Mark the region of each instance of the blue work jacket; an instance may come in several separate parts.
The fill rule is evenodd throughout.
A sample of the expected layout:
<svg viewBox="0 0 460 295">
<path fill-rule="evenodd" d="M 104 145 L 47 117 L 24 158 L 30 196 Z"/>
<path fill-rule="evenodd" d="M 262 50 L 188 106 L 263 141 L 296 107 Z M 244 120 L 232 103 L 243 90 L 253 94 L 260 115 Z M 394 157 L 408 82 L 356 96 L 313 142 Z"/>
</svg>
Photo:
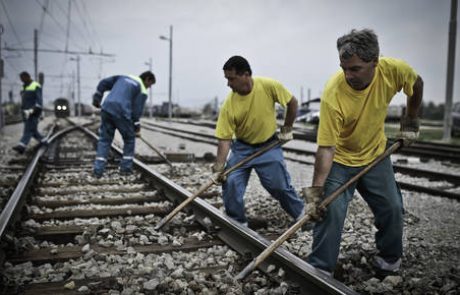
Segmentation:
<svg viewBox="0 0 460 295">
<path fill-rule="evenodd" d="M 41 110 L 43 105 L 42 96 L 42 92 L 41 85 L 38 83 L 34 81 L 33 80 L 30 84 L 26 85 L 24 83 L 21 93 L 21 109 L 23 110 L 35 108 L 39 108 Z"/>
<path fill-rule="evenodd" d="M 133 121 L 134 124 L 138 123 L 143 111 L 144 105 L 147 98 L 147 91 L 141 79 L 137 76 L 131 76 L 120 75 L 116 76 L 111 76 L 100 81 L 97 87 L 97 91 L 102 95 L 106 90 L 111 92 L 103 99 L 101 107 L 102 110 L 107 112 L 116 117 L 122 118 L 122 117 Z"/>
</svg>

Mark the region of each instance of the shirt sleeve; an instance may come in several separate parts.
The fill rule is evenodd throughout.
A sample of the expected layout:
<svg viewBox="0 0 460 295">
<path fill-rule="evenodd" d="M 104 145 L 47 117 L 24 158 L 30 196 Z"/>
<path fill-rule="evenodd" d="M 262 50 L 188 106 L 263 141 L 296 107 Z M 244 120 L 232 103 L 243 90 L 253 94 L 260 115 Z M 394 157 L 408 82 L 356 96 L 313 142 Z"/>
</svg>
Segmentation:
<svg viewBox="0 0 460 295">
<path fill-rule="evenodd" d="M 43 102 L 42 93 L 42 89 L 41 87 L 37 87 L 35 90 L 36 98 L 36 102 L 35 107 L 42 108 L 43 108 Z"/>
<path fill-rule="evenodd" d="M 342 117 L 338 111 L 333 108 L 326 102 L 324 97 L 323 97 L 320 104 L 320 120 L 318 130 L 317 138 L 317 142 L 318 146 L 335 146 L 337 142 L 342 124 Z"/>
<path fill-rule="evenodd" d="M 145 103 L 147 99 L 147 95 L 143 94 L 144 93 L 140 93 L 135 97 L 134 101 L 133 106 L 132 118 L 135 125 L 139 125 L 140 124 L 139 122 L 140 118 L 142 115 Z"/>
<path fill-rule="evenodd" d="M 413 85 L 417 79 L 418 75 L 413 68 L 408 65 L 405 61 L 397 59 L 393 59 L 394 64 L 396 73 L 395 78 L 396 76 L 396 81 L 398 92 L 402 89 L 407 96 L 413 96 Z"/>
<path fill-rule="evenodd" d="M 236 125 L 229 111 L 230 106 L 230 95 L 229 95 L 221 108 L 216 126 L 215 135 L 218 139 L 222 139 L 227 140 L 232 139 L 235 132 Z"/>
<path fill-rule="evenodd" d="M 291 92 L 285 88 L 283 84 L 276 80 L 270 80 L 269 87 L 270 93 L 272 97 L 273 97 L 275 102 L 279 103 L 282 107 L 287 107 L 285 106 L 289 103 L 293 96 Z"/>
<path fill-rule="evenodd" d="M 100 81 L 97 87 L 97 92 L 102 95 L 105 91 L 107 91 L 111 90 L 113 86 L 116 82 L 118 80 L 119 76 L 111 76 Z"/>
</svg>

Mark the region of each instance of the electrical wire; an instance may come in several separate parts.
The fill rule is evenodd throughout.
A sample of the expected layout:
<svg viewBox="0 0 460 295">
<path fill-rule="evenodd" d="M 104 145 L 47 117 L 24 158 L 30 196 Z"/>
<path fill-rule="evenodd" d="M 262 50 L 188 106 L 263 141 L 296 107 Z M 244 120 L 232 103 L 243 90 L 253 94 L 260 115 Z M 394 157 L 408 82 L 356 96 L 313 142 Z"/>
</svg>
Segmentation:
<svg viewBox="0 0 460 295">
<path fill-rule="evenodd" d="M 88 39 L 90 39 L 90 43 L 94 45 L 97 45 L 96 39 L 93 36 L 89 27 L 89 25 L 86 19 L 86 17 L 89 17 L 89 14 L 87 15 L 86 16 L 80 7 L 79 2 L 75 1 L 74 2 L 78 17 L 79 16 L 84 28 L 86 29 L 86 34 L 87 32 Z"/>
<path fill-rule="evenodd" d="M 46 13 L 47 10 L 49 6 L 49 0 L 46 0 L 45 4 L 42 9 L 43 10 L 41 16 L 39 27 L 38 33 L 39 31 L 39 36 L 41 36 L 43 29 Z M 40 40 L 39 41 L 40 43 Z"/>
<path fill-rule="evenodd" d="M 36 3 L 43 9 L 44 13 L 46 13 L 56 24 L 59 29 L 65 34 L 65 28 L 63 28 L 62 24 L 50 13 L 50 9 L 46 8 L 45 6 L 41 4 L 39 0 L 36 0 Z M 54 2 L 57 3 L 59 2 Z"/>
<path fill-rule="evenodd" d="M 83 14 L 87 16 L 89 23 L 89 24 L 93 31 L 97 45 L 99 45 L 99 48 L 102 48 L 102 44 L 98 41 L 100 40 L 96 27 L 93 22 L 90 14 L 87 9 L 86 4 L 83 0 L 80 0 L 80 4 L 83 8 Z M 76 1 L 77 3 L 79 2 L 77 1 Z"/>
<path fill-rule="evenodd" d="M 0 2 L 4 10 L 4 12 L 7 18 L 9 24 L 11 28 L 11 30 L 14 36 L 17 40 L 20 45 L 21 48 L 24 49 L 24 46 L 17 33 L 9 15 L 8 10 L 4 2 L 5 1 L 2 1 Z M 1 47 L 1 43 L 0 45 Z"/>
</svg>

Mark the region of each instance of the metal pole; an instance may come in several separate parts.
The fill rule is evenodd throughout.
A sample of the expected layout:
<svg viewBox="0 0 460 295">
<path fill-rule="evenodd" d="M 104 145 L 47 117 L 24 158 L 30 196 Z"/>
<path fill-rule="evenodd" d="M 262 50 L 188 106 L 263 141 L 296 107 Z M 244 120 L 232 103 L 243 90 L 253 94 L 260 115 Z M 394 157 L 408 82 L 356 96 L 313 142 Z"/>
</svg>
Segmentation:
<svg viewBox="0 0 460 295">
<path fill-rule="evenodd" d="M 171 24 L 170 29 L 170 33 L 169 40 L 170 44 L 169 53 L 169 88 L 168 92 L 169 100 L 168 113 L 168 117 L 169 121 L 171 121 L 172 115 L 172 60 L 173 36 L 173 28 Z"/>
<path fill-rule="evenodd" d="M 304 100 L 304 89 L 302 85 L 300 88 L 300 104 L 301 106 Z"/>
<path fill-rule="evenodd" d="M 72 74 L 71 92 L 72 107 L 73 107 L 74 116 L 77 116 L 77 110 L 75 102 L 75 84 L 76 80 L 75 76 L 75 72 L 73 69 Z"/>
<path fill-rule="evenodd" d="M 34 80 L 37 81 L 38 77 L 38 30 L 36 29 L 34 29 Z"/>
<path fill-rule="evenodd" d="M 453 96 L 454 82 L 455 58 L 456 37 L 457 21 L 457 14 L 458 0 L 451 0 L 451 13 L 449 27 L 448 55 L 447 66 L 446 96 L 444 118 L 444 126 L 443 141 L 451 141 L 452 118 L 451 113 Z"/>
<path fill-rule="evenodd" d="M 81 92 L 80 75 L 80 57 L 81 56 L 77 55 L 77 60 L 76 58 L 77 64 L 77 82 L 78 90 L 77 88 L 78 94 L 77 93 L 78 106 L 78 117 L 81 116 L 81 99 L 80 101 L 81 96 Z"/>
<path fill-rule="evenodd" d="M 152 89 L 152 85 L 149 89 L 149 99 L 150 103 L 149 112 L 149 118 L 152 118 L 153 116 L 153 102 Z M 149 68 L 149 69 L 152 73 L 152 58 L 149 58 L 149 64 L 148 62 Z"/>
<path fill-rule="evenodd" d="M 0 129 L 1 131 L 4 125 L 4 115 L 3 110 L 2 91 L 2 79 L 4 75 L 4 65 L 1 52 L 1 36 L 3 33 L 4 29 L 2 24 L 0 24 Z"/>
</svg>

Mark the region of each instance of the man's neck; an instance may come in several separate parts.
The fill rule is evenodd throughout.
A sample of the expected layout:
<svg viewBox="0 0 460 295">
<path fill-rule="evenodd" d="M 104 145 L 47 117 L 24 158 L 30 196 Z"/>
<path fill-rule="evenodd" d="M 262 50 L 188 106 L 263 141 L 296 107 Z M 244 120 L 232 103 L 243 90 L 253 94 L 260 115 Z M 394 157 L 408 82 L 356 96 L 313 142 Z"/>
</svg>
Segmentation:
<svg viewBox="0 0 460 295">
<path fill-rule="evenodd" d="M 244 93 L 240 93 L 240 95 L 246 96 L 246 95 L 250 94 L 253 88 L 254 82 L 253 83 L 253 79 L 254 78 L 250 77 L 247 84 L 247 89 Z"/>
</svg>

